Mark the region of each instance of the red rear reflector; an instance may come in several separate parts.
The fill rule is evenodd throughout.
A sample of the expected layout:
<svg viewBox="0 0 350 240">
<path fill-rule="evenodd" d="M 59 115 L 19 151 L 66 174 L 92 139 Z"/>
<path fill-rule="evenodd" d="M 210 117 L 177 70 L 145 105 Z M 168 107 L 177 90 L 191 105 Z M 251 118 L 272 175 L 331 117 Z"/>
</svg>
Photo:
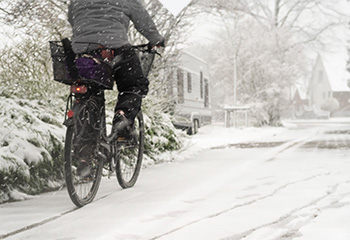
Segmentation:
<svg viewBox="0 0 350 240">
<path fill-rule="evenodd" d="M 74 114 L 75 113 L 71 110 L 70 109 L 67 113 L 68 118 L 72 118 Z"/>
<path fill-rule="evenodd" d="M 77 85 L 72 85 L 70 90 L 71 90 L 72 93 L 76 93 L 85 94 L 87 91 L 87 87 L 84 85 L 79 85 L 81 86 Z"/>
</svg>

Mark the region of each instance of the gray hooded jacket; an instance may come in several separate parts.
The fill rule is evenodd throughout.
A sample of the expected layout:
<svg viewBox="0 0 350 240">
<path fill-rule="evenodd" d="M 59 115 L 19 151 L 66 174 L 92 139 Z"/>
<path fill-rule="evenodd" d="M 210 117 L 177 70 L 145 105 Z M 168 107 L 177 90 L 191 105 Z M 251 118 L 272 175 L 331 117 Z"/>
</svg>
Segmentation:
<svg viewBox="0 0 350 240">
<path fill-rule="evenodd" d="M 100 44 L 106 47 L 115 49 L 125 45 L 129 44 L 127 33 L 129 26 L 130 20 L 133 22 L 135 27 L 140 33 L 146 37 L 151 44 L 155 45 L 163 40 L 163 38 L 159 33 L 153 21 L 147 11 L 139 0 L 71 0 L 68 12 L 68 20 L 72 26 L 73 32 L 72 40 L 73 50 L 77 53 L 81 53 L 97 49 L 97 44 Z M 91 45 L 90 43 L 96 43 Z"/>
</svg>

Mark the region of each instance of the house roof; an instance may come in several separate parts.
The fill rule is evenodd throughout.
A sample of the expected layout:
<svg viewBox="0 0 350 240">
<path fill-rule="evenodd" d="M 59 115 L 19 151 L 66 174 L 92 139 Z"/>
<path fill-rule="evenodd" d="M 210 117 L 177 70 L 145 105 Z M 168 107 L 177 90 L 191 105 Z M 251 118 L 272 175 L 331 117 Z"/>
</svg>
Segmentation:
<svg viewBox="0 0 350 240">
<path fill-rule="evenodd" d="M 292 88 L 292 92 L 291 94 L 293 99 L 297 93 L 298 95 L 299 93 L 299 97 L 303 100 L 306 100 L 307 98 L 307 92 L 303 87 L 299 86 L 293 86 Z"/>
<path fill-rule="evenodd" d="M 350 92 L 350 88 L 347 83 L 347 81 L 350 77 L 350 75 L 346 70 L 346 64 L 347 58 L 345 57 L 349 57 L 346 52 L 345 50 L 344 53 L 334 54 L 326 54 L 324 53 L 319 55 L 321 58 L 328 77 L 331 87 L 334 92 Z"/>
</svg>

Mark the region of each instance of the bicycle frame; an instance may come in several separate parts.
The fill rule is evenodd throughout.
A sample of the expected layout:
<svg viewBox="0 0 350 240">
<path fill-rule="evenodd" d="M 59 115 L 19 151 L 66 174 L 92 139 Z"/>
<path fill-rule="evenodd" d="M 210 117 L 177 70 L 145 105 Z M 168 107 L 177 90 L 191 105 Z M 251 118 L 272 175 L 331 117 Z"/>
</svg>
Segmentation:
<svg viewBox="0 0 350 240">
<path fill-rule="evenodd" d="M 92 127 L 96 132 L 96 139 L 98 150 L 97 154 L 102 158 L 101 160 L 110 162 L 107 156 L 102 153 L 100 147 L 101 146 L 109 152 L 113 151 L 112 150 L 110 144 L 108 144 L 106 139 L 107 137 L 106 122 L 105 118 L 106 114 L 105 109 L 105 105 L 104 90 L 102 89 L 95 90 L 92 86 L 79 84 L 81 85 L 72 85 L 70 88 L 70 94 L 68 98 L 67 103 L 64 125 L 68 127 L 75 124 L 76 125 L 84 126 L 88 125 Z M 87 111 L 87 117 L 82 119 L 79 118 L 79 117 L 83 111 Z M 95 115 L 99 116 L 98 119 L 90 119 Z M 92 109 L 98 110 L 98 113 L 92 111 Z M 81 129 L 82 133 L 84 132 L 84 129 Z M 75 133 L 79 136 L 78 132 Z"/>
</svg>

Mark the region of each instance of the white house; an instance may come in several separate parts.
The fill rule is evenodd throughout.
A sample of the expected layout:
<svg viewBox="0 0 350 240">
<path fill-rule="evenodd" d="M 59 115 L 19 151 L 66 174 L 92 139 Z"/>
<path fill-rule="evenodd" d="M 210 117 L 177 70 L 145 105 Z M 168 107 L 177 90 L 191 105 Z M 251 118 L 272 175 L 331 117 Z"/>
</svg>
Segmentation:
<svg viewBox="0 0 350 240">
<path fill-rule="evenodd" d="M 333 76 L 327 69 L 327 64 L 319 54 L 313 67 L 312 76 L 308 88 L 309 105 L 312 106 L 318 110 L 322 109 L 322 106 L 330 99 L 335 99 L 339 104 L 337 111 L 338 113 L 347 114 L 348 111 L 350 115 L 350 89 L 346 81 L 337 75 Z"/>
<path fill-rule="evenodd" d="M 314 65 L 311 79 L 309 83 L 308 92 L 309 97 L 310 105 L 313 105 L 321 109 L 321 106 L 326 98 L 331 98 L 332 96 L 332 88 L 324 65 L 322 59 L 320 55 L 318 55 L 315 65 Z"/>
</svg>

